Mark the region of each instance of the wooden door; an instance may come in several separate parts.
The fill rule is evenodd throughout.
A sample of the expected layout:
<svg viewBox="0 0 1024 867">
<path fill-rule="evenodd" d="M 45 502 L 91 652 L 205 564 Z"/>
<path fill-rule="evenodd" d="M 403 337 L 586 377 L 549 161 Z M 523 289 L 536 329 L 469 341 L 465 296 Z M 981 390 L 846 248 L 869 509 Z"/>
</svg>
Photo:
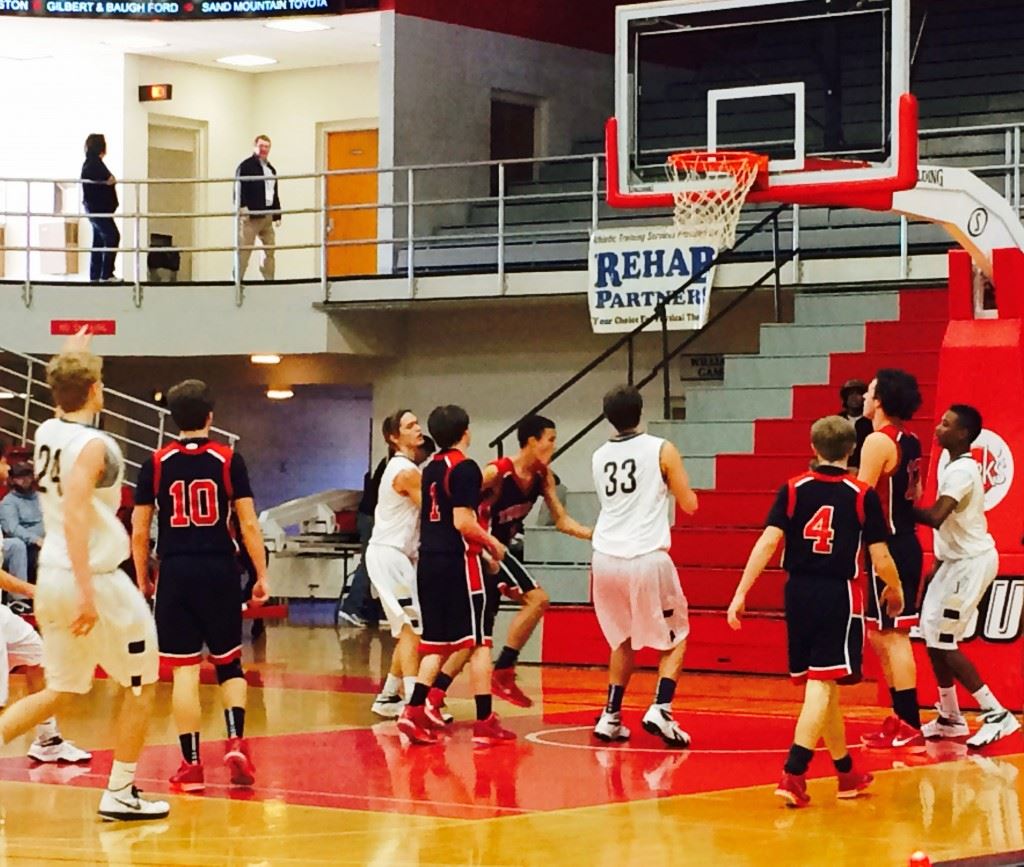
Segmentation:
<svg viewBox="0 0 1024 867">
<path fill-rule="evenodd" d="M 378 165 L 378 130 L 364 130 L 358 131 L 328 133 L 327 152 L 327 170 L 355 169 L 359 168 L 376 169 Z M 378 174 L 369 172 L 365 174 L 329 176 L 327 184 L 327 207 L 337 205 L 376 205 L 378 198 Z M 329 241 L 376 240 L 377 236 L 377 210 L 374 208 L 328 211 L 328 228 L 327 237 Z M 333 277 L 349 275 L 368 275 L 377 273 L 377 246 L 372 243 L 328 247 L 328 274 Z"/>
<path fill-rule="evenodd" d="M 491 102 L 490 159 L 496 161 L 521 158 L 531 158 L 535 156 L 535 130 L 536 110 L 534 106 L 495 100 Z M 533 164 L 519 163 L 505 166 L 506 192 L 510 183 L 527 182 L 533 179 Z M 498 175 L 496 165 L 491 172 L 491 195 L 496 196 L 498 192 Z"/>
</svg>

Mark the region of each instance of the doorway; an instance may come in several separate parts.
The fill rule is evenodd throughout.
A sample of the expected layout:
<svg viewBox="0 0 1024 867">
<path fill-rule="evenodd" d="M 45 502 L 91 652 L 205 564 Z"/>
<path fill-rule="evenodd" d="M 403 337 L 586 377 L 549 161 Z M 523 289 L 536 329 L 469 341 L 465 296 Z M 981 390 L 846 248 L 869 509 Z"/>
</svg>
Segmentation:
<svg viewBox="0 0 1024 867">
<path fill-rule="evenodd" d="M 187 179 L 200 177 L 203 122 L 170 119 L 158 119 L 151 117 L 149 125 L 148 148 L 148 179 Z M 174 248 L 188 248 L 197 246 L 197 218 L 160 216 L 166 214 L 198 213 L 197 184 L 189 183 L 160 184 L 152 182 L 148 187 L 147 210 L 149 214 L 147 232 L 143 238 L 144 246 L 166 246 Z M 179 281 L 194 280 L 193 253 L 183 252 L 178 259 L 179 267 L 175 279 Z"/>
<path fill-rule="evenodd" d="M 536 134 L 537 106 L 525 101 L 520 102 L 494 97 L 491 102 L 490 133 L 490 160 L 497 161 L 514 159 L 533 158 L 536 154 Z M 529 163 L 516 163 L 505 166 L 506 194 L 510 183 L 530 183 L 534 178 L 534 165 Z M 499 191 L 497 165 L 491 168 L 490 195 L 497 196 Z"/>
<path fill-rule="evenodd" d="M 366 130 L 327 132 L 327 170 L 376 169 L 378 165 L 378 129 Z M 378 201 L 378 175 L 374 172 L 327 176 L 327 206 L 376 205 Z M 376 241 L 378 216 L 375 206 L 360 209 L 329 211 L 326 236 L 329 241 Z M 328 276 L 335 277 L 353 275 L 371 275 L 377 273 L 377 247 L 375 243 L 332 246 L 328 248 Z"/>
</svg>

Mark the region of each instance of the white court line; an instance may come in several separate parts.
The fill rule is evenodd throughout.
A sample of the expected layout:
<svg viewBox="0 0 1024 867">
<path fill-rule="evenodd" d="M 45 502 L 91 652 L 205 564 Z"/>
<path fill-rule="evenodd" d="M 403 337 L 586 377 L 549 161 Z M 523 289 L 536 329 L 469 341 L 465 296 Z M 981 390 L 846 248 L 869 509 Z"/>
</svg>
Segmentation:
<svg viewBox="0 0 1024 867">
<path fill-rule="evenodd" d="M 633 753 L 653 753 L 661 755 L 678 751 L 684 752 L 671 747 L 649 748 L 625 746 L 623 742 L 592 744 L 574 744 L 551 740 L 546 740 L 544 736 L 580 731 L 592 731 L 592 726 L 573 726 L 532 732 L 525 735 L 525 740 L 541 745 L 580 750 L 594 751 L 612 749 L 617 751 Z M 704 749 L 685 748 L 685 752 L 692 754 L 727 755 L 742 753 L 755 754 L 765 754 L 788 753 L 789 747 L 775 748 Z M 847 744 L 848 749 L 862 748 L 862 744 Z"/>
</svg>

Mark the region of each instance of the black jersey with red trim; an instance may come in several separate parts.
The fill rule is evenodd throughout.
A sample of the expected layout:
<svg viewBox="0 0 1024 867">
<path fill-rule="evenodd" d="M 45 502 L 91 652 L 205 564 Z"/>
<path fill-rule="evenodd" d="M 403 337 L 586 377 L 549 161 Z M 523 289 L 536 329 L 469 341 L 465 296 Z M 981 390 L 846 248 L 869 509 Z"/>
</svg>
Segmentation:
<svg viewBox="0 0 1024 867">
<path fill-rule="evenodd" d="M 917 436 L 891 423 L 877 431 L 887 436 L 895 443 L 898 457 L 896 467 L 890 472 L 881 474 L 876 485 L 889 535 L 913 534 L 917 531 L 912 508 L 920 493 L 921 481 L 921 445 Z"/>
<path fill-rule="evenodd" d="M 501 457 L 490 463 L 498 469 L 499 479 L 496 493 L 482 502 L 480 508 L 481 522 L 497 539 L 507 546 L 515 537 L 523 532 L 525 519 L 541 495 L 545 476 L 543 472 L 533 473 L 525 490 L 521 485 L 511 457 Z"/>
<path fill-rule="evenodd" d="M 454 524 L 454 508 L 467 508 L 477 512 L 480 504 L 482 473 L 478 464 L 467 457 L 458 449 L 449 449 L 436 454 L 423 470 L 421 485 L 422 497 L 420 535 L 420 552 L 425 553 L 479 553 L 480 548 L 473 546 L 468 550 L 463 537 Z"/>
<path fill-rule="evenodd" d="M 203 438 L 178 440 L 157 451 L 140 467 L 136 489 L 136 505 L 156 505 L 158 516 L 157 554 L 162 558 L 188 554 L 235 554 L 238 549 L 229 523 L 234 500 L 253 497 L 246 466 L 242 456 L 229 447 Z"/>
<path fill-rule="evenodd" d="M 853 580 L 859 575 L 861 546 L 883 541 L 888 537 L 877 493 L 870 486 L 853 478 L 842 468 L 822 465 L 817 470 L 806 472 L 791 479 L 780 488 L 765 525 L 780 528 L 785 534 L 784 569 L 792 576 L 834 580 Z"/>
</svg>

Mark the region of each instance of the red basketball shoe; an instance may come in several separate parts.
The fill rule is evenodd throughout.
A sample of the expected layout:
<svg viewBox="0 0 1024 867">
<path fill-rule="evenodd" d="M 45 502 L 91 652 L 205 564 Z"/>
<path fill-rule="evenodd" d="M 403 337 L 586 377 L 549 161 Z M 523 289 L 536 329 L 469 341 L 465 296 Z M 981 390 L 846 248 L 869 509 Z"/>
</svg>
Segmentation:
<svg viewBox="0 0 1024 867">
<path fill-rule="evenodd" d="M 434 687 L 429 690 L 424 709 L 425 715 L 429 724 L 437 728 L 442 728 L 453 723 L 455 718 L 447 711 L 445 703 L 445 692 L 438 688 Z"/>
<path fill-rule="evenodd" d="M 805 775 L 784 773 L 776 789 L 774 794 L 787 802 L 787 806 L 799 808 L 807 805 L 811 800 L 807 790 Z"/>
<path fill-rule="evenodd" d="M 405 735 L 412 744 L 428 745 L 437 743 L 438 737 L 431 722 L 427 717 L 423 706 L 406 706 L 397 721 L 397 726 L 400 732 Z"/>
<path fill-rule="evenodd" d="M 843 799 L 853 798 L 857 797 L 866 790 L 873 780 L 873 775 L 869 773 L 852 770 L 846 773 L 840 772 L 837 773 L 838 781 L 838 786 L 837 797 Z"/>
<path fill-rule="evenodd" d="M 202 791 L 205 787 L 203 764 L 183 761 L 178 770 L 170 779 L 170 784 L 183 792 L 193 792 Z"/>
<path fill-rule="evenodd" d="M 495 669 L 492 674 L 492 694 L 516 706 L 525 708 L 533 706 L 533 700 L 517 686 L 515 668 L 507 668 L 503 669 Z"/>
<path fill-rule="evenodd" d="M 515 740 L 517 736 L 512 732 L 502 727 L 497 715 L 492 712 L 487 718 L 474 724 L 472 741 L 476 745 L 492 745 L 505 744 Z"/>
<path fill-rule="evenodd" d="M 860 740 L 867 749 L 889 749 L 904 750 L 910 752 L 923 752 L 927 747 L 926 741 L 920 730 L 912 727 L 904 721 L 895 716 L 891 716 L 885 720 L 882 728 L 879 732 L 863 735 Z"/>
<path fill-rule="evenodd" d="M 224 761 L 230 772 L 230 780 L 232 785 L 245 787 L 252 786 L 255 780 L 255 767 L 250 755 L 248 743 L 242 738 L 231 738 L 228 743 Z"/>
</svg>

